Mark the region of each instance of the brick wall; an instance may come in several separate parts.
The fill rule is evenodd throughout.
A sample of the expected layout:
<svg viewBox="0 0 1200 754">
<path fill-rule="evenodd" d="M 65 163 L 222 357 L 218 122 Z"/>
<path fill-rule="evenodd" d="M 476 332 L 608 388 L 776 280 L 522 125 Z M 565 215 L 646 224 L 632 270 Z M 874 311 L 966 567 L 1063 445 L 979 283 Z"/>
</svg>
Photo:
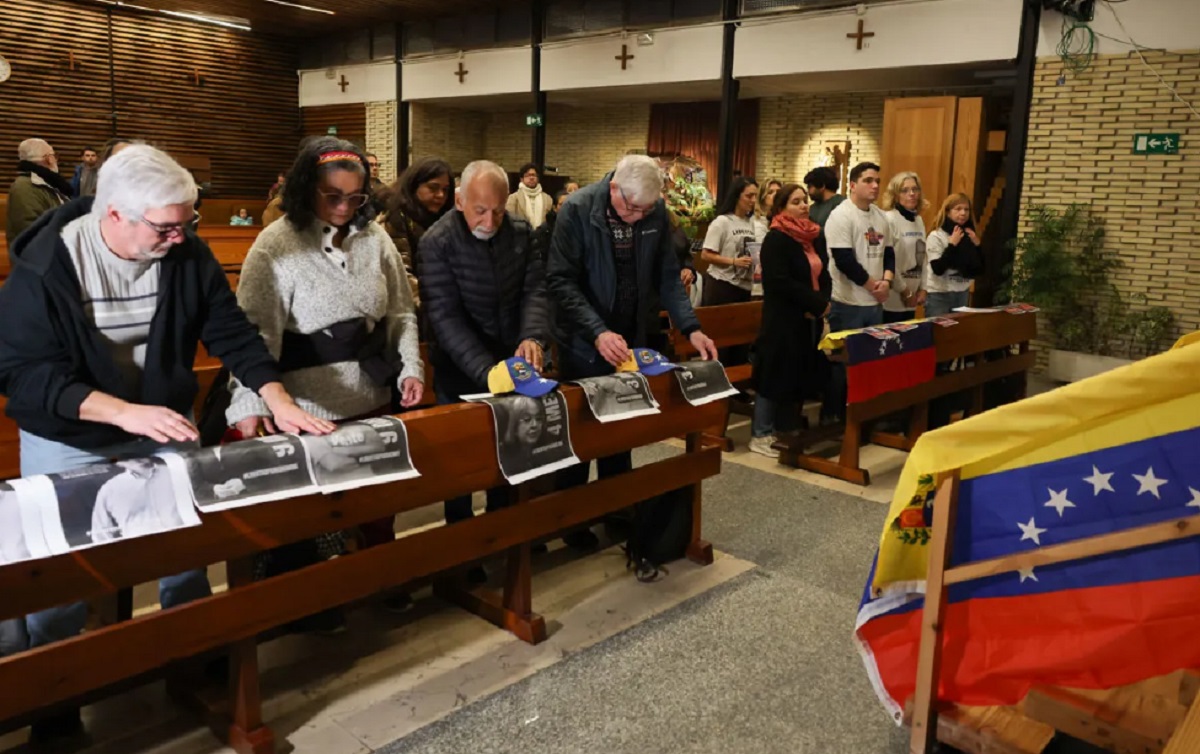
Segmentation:
<svg viewBox="0 0 1200 754">
<path fill-rule="evenodd" d="M 1200 272 L 1200 232 L 1200 123 L 1155 78 L 1133 53 L 1097 57 L 1090 69 L 1079 76 L 1068 74 L 1065 84 L 1056 84 L 1063 68 L 1057 57 L 1038 60 L 1026 158 L 1022 204 L 1037 203 L 1061 207 L 1074 202 L 1089 203 L 1105 218 L 1106 245 L 1120 254 L 1126 266 L 1114 279 L 1123 293 L 1145 293 L 1151 304 L 1168 306 L 1175 313 L 1177 335 L 1200 329 L 1200 303 L 1193 284 Z M 1145 58 L 1187 101 L 1200 104 L 1200 56 L 1195 52 L 1179 54 L 1144 51 Z M 1148 132 L 1180 132 L 1181 154 L 1169 156 L 1132 156 L 1134 134 Z"/>
<path fill-rule="evenodd" d="M 436 156 L 447 160 L 455 171 L 461 171 L 469 161 L 485 156 L 485 136 L 488 122 L 487 115 L 476 111 L 417 103 L 412 103 L 410 115 L 411 131 L 410 154 L 414 161 L 427 157 Z"/>
<path fill-rule="evenodd" d="M 546 160 L 548 164 L 557 167 L 561 174 L 569 175 L 584 185 L 599 180 L 614 167 L 621 157 L 633 150 L 645 150 L 649 130 L 650 106 L 647 102 L 592 107 L 551 106 L 548 115 Z"/>
<path fill-rule="evenodd" d="M 389 184 L 398 177 L 400 171 L 397 166 L 396 139 L 395 101 L 373 102 L 366 104 L 366 149 L 376 155 L 380 164 L 380 179 Z"/>
<path fill-rule="evenodd" d="M 509 172 L 516 172 L 523 165 L 529 161 L 532 155 L 532 129 L 524 124 L 527 109 L 476 114 L 486 121 L 485 139 L 483 156 L 501 166 Z"/>
<path fill-rule="evenodd" d="M 792 95 L 761 99 L 757 167 L 757 177 L 761 180 L 772 178 L 799 182 L 807 172 L 821 163 L 826 142 L 851 140 L 851 164 L 866 161 L 879 161 L 881 153 L 884 101 L 889 95 L 882 93 L 860 94 L 831 94 Z"/>
</svg>

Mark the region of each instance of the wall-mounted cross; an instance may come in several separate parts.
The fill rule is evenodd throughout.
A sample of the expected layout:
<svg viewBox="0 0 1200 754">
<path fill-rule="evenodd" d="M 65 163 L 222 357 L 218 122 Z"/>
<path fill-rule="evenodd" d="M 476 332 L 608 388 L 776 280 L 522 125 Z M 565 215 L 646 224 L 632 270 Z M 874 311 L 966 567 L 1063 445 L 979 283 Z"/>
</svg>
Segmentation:
<svg viewBox="0 0 1200 754">
<path fill-rule="evenodd" d="M 71 71 L 75 71 L 77 63 L 73 51 L 69 51 L 67 56 L 68 68 Z"/>
<path fill-rule="evenodd" d="M 203 86 L 204 80 L 198 68 L 194 68 L 192 73 L 194 84 L 197 86 Z"/>
<path fill-rule="evenodd" d="M 344 73 L 340 78 L 338 85 L 340 89 L 344 94 L 350 82 L 345 78 Z"/>
<path fill-rule="evenodd" d="M 875 33 L 871 32 L 864 32 L 865 21 L 863 19 L 859 19 L 857 32 L 847 34 L 846 37 L 850 39 L 855 39 L 857 43 L 856 50 L 863 50 L 863 38 L 870 38 L 875 36 Z"/>
<path fill-rule="evenodd" d="M 621 55 L 615 57 L 615 59 L 620 61 L 622 70 L 627 70 L 627 65 L 628 61 L 635 58 L 637 56 L 627 53 L 627 44 L 622 44 L 622 48 Z"/>
<path fill-rule="evenodd" d="M 469 74 L 469 70 L 465 69 L 463 62 L 460 60 L 458 64 L 458 69 L 453 73 L 459 78 L 460 84 L 465 83 L 465 76 Z"/>
</svg>

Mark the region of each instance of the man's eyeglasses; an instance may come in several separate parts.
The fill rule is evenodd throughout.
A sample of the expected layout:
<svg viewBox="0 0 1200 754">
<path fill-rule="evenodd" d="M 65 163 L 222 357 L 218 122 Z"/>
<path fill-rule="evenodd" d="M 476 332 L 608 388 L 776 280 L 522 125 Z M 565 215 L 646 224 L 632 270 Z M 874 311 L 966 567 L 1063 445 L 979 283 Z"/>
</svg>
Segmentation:
<svg viewBox="0 0 1200 754">
<path fill-rule="evenodd" d="M 191 222 L 180 224 L 159 224 L 151 222 L 144 217 L 140 218 L 140 221 L 152 230 L 157 233 L 161 240 L 165 240 L 177 233 L 182 238 L 187 228 L 195 225 L 199 221 L 201 216 L 199 212 L 194 212 Z"/>
<path fill-rule="evenodd" d="M 329 208 L 336 208 L 345 205 L 352 209 L 357 209 L 363 206 L 369 198 L 368 194 L 362 193 L 351 194 L 347 195 L 335 192 L 329 193 L 322 191 L 318 191 Z"/>
<path fill-rule="evenodd" d="M 628 212 L 639 214 L 644 216 L 650 213 L 654 209 L 654 205 L 646 207 L 640 207 L 635 205 L 630 202 L 622 187 L 618 186 L 619 193 Z"/>
</svg>

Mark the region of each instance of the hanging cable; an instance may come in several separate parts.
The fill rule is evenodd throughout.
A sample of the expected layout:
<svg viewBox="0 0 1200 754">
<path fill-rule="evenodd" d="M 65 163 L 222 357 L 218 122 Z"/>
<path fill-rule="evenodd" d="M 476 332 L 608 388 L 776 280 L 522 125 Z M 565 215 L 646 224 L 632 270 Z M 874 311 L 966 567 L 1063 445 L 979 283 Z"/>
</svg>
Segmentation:
<svg viewBox="0 0 1200 754">
<path fill-rule="evenodd" d="M 1061 36 L 1056 51 L 1063 63 L 1065 69 L 1076 75 L 1080 75 L 1090 67 L 1095 57 L 1095 49 L 1096 45 L 1095 34 L 1087 23 L 1070 19 L 1064 15 Z"/>
</svg>

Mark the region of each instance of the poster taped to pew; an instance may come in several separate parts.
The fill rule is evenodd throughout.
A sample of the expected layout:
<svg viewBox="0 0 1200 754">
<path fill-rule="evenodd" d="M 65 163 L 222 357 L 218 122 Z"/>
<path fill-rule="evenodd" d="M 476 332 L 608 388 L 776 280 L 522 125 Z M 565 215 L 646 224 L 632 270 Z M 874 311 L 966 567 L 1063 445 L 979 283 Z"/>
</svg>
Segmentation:
<svg viewBox="0 0 1200 754">
<path fill-rule="evenodd" d="M 618 373 L 618 374 L 579 379 L 572 381 L 583 389 L 589 406 L 593 414 L 600 422 L 604 423 L 661 413 L 658 402 L 654 397 L 646 378 L 639 373 Z"/>
<path fill-rule="evenodd" d="M 8 483 L 0 483 L 0 566 L 50 555 L 46 545 L 40 521 L 40 514 L 29 494 L 21 494 L 22 488 L 28 484 L 25 480 L 18 479 Z"/>
<path fill-rule="evenodd" d="M 737 394 L 737 390 L 731 384 L 721 363 L 714 360 L 696 360 L 678 363 L 674 372 L 684 397 L 692 406 L 699 406 Z"/>
<path fill-rule="evenodd" d="M 341 424 L 333 433 L 323 436 L 304 436 L 302 440 L 307 454 L 310 473 L 322 493 L 329 493 L 412 478 L 419 476 L 412 463 L 406 427 L 402 421 L 394 417 L 376 417 Z"/>
<path fill-rule="evenodd" d="M 177 473 L 181 469 L 189 483 L 196 507 L 202 512 L 215 512 L 312 493 L 318 490 L 311 476 L 304 443 L 298 435 L 280 434 L 192 450 L 166 457 L 168 462 Z"/>
<path fill-rule="evenodd" d="M 11 486 L 16 492 L 24 534 L 24 544 L 31 558 L 48 557 L 125 539 L 147 536 L 199 525 L 201 520 L 193 506 L 185 476 L 173 473 L 162 456 L 122 460 L 111 464 L 90 465 L 64 472 L 15 480 Z"/>
<path fill-rule="evenodd" d="M 499 466 L 506 480 L 515 485 L 579 463 L 571 445 L 566 400 L 559 391 L 552 391 L 540 397 L 482 394 L 462 396 L 464 400 L 488 404 L 493 414 Z"/>
</svg>

